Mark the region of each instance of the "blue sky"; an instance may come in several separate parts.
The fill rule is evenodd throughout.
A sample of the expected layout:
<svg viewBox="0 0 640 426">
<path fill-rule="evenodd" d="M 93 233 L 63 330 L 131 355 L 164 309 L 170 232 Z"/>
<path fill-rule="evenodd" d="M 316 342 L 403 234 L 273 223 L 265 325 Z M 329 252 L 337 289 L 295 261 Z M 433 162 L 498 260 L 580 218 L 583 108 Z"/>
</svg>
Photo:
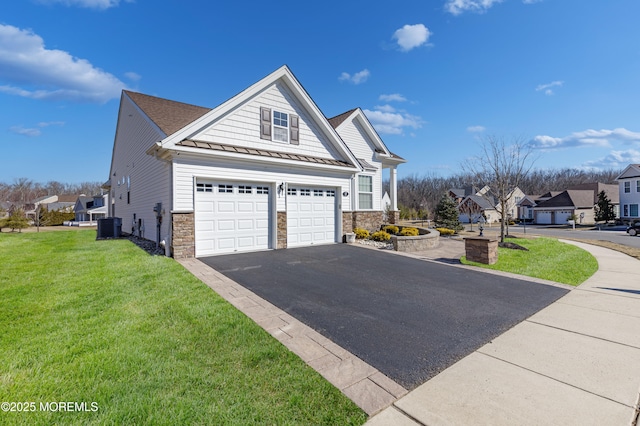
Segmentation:
<svg viewBox="0 0 640 426">
<path fill-rule="evenodd" d="M 445 176 L 458 172 L 464 159 L 478 155 L 482 138 L 493 136 L 510 141 L 520 138 L 535 147 L 536 168 L 578 168 L 617 169 L 640 161 L 640 4 L 637 0 L 422 0 L 418 1 L 224 2 L 184 0 L 11 0 L 0 4 L 0 181 L 9 183 L 22 176 L 41 182 L 53 180 L 70 183 L 107 180 L 120 94 L 122 88 L 207 107 L 214 107 L 286 63 L 328 118 L 361 106 L 390 149 L 410 161 L 398 169 L 400 178 L 411 174 Z"/>
</svg>

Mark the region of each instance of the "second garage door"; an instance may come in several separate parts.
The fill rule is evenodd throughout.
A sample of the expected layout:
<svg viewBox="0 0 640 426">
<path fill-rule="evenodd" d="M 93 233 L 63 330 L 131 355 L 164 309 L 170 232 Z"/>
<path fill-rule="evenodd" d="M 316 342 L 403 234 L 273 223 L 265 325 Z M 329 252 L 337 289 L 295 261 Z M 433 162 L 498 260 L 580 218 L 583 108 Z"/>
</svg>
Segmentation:
<svg viewBox="0 0 640 426">
<path fill-rule="evenodd" d="M 332 243 L 336 241 L 336 189 L 302 186 L 289 186 L 287 190 L 287 246 L 291 247 L 325 243 Z"/>
</svg>

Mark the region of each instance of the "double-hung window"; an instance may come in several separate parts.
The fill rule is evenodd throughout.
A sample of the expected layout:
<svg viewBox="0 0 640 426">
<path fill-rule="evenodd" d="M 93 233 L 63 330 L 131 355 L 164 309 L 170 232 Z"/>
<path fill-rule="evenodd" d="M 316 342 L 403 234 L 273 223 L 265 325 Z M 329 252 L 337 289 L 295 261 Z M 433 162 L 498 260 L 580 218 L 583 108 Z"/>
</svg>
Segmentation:
<svg viewBox="0 0 640 426">
<path fill-rule="evenodd" d="M 637 180 L 636 183 L 636 192 L 640 192 L 640 180 Z"/>
<path fill-rule="evenodd" d="M 631 183 L 630 181 L 626 181 L 625 183 L 624 181 L 624 193 L 630 193 L 631 191 Z"/>
<path fill-rule="evenodd" d="M 273 139 L 277 141 L 285 142 L 289 142 L 289 118 L 287 113 L 277 111 L 273 111 Z"/>
<path fill-rule="evenodd" d="M 358 185 L 359 203 L 358 208 L 361 209 L 369 210 L 373 209 L 373 193 L 372 176 L 360 175 L 358 178 Z"/>
</svg>

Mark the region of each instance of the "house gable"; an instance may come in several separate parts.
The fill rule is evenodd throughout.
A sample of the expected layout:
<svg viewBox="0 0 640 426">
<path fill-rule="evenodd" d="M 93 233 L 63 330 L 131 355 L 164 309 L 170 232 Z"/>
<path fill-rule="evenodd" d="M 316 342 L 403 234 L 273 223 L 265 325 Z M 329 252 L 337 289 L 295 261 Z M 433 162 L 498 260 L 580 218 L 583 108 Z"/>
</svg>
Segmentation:
<svg viewBox="0 0 640 426">
<path fill-rule="evenodd" d="M 352 164 L 354 169 L 360 169 L 353 155 L 288 68 L 284 66 L 179 130 L 163 139 L 158 145 L 157 150 L 167 150 L 184 151 L 198 155 L 219 155 L 218 151 L 204 150 L 180 144 L 184 139 L 254 149 L 262 149 L 336 160 Z M 261 138 L 261 126 L 264 122 L 263 109 L 269 110 L 269 122 L 274 121 L 274 112 L 286 113 L 289 120 L 288 126 L 292 129 L 295 120 L 299 131 L 297 140 L 282 142 Z M 234 153 L 227 152 L 226 156 L 235 156 Z M 239 157 L 247 157 L 238 152 Z M 261 160 L 256 157 L 249 160 Z"/>
<path fill-rule="evenodd" d="M 640 178 L 640 164 L 629 164 L 623 171 L 616 179 L 616 180 L 620 180 L 634 178 Z"/>
<path fill-rule="evenodd" d="M 250 99 L 238 105 L 222 116 L 212 117 L 212 121 L 207 127 L 191 136 L 190 140 L 235 146 L 249 149 L 275 151 L 291 154 L 297 154 L 334 160 L 349 161 L 339 151 L 327 135 L 322 132 L 319 125 L 287 86 L 280 81 L 276 81 Z M 278 141 L 271 132 L 272 123 L 275 114 L 286 114 L 287 124 L 290 128 L 285 133 L 287 141 Z M 263 123 L 268 129 L 267 138 L 261 132 Z M 267 120 L 261 120 L 261 114 L 266 114 Z M 297 132 L 295 140 L 290 132 Z"/>
</svg>

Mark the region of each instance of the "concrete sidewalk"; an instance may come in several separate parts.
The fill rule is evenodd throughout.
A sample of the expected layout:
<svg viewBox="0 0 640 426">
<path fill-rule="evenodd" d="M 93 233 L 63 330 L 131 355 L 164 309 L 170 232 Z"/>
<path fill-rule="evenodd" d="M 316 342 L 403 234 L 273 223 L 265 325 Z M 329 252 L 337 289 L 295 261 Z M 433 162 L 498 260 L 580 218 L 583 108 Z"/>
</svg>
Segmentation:
<svg viewBox="0 0 640 426">
<path fill-rule="evenodd" d="M 368 421 L 368 425 L 533 425 L 636 425 L 638 420 L 638 400 L 640 387 L 640 261 L 612 250 L 576 242 L 566 241 L 592 253 L 598 260 L 599 270 L 588 280 L 565 296 L 463 359 L 400 399 Z"/>
</svg>

